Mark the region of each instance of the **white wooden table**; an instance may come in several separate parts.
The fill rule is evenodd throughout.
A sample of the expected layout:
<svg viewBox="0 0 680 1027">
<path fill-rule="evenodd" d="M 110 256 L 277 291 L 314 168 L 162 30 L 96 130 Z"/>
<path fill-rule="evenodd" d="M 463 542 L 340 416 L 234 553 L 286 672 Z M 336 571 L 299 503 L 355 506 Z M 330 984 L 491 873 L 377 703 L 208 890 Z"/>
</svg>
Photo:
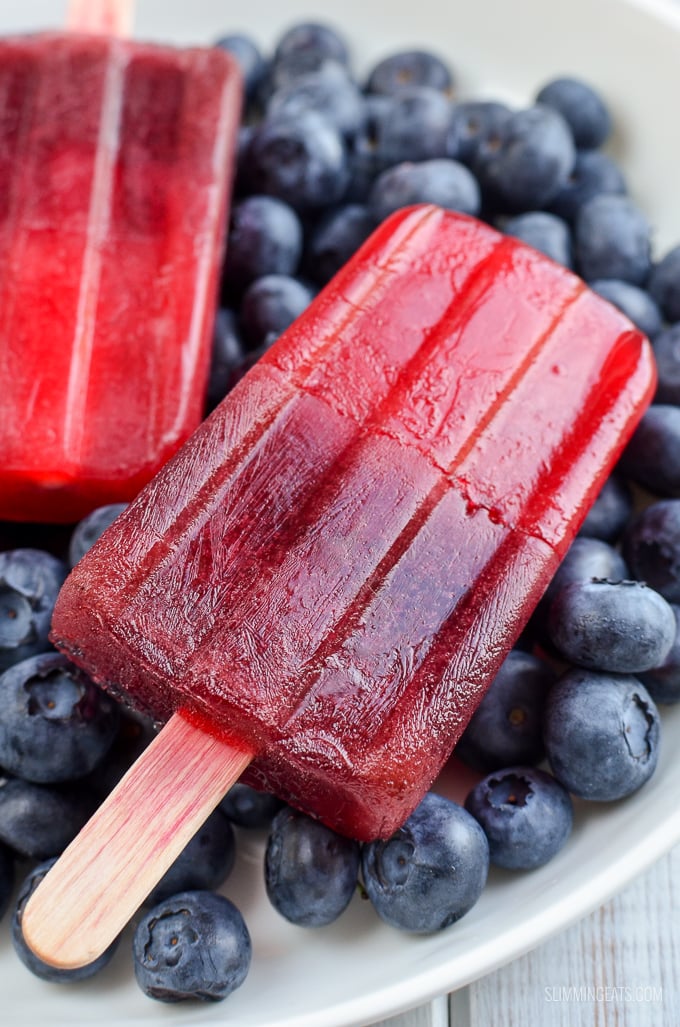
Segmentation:
<svg viewBox="0 0 680 1027">
<path fill-rule="evenodd" d="M 601 908 L 522 957 L 468 987 L 397 1017 L 381 1022 L 380 1027 L 678 1027 L 680 1023 L 680 845 Z"/>
</svg>

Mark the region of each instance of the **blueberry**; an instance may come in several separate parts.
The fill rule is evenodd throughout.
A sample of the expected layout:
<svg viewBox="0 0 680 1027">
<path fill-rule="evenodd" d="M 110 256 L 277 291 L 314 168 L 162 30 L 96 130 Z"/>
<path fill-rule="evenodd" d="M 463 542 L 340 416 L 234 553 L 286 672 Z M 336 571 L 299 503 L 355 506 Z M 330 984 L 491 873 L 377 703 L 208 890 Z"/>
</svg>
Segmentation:
<svg viewBox="0 0 680 1027">
<path fill-rule="evenodd" d="M 301 75 L 281 87 L 272 94 L 267 105 L 267 117 L 272 119 L 285 118 L 297 118 L 302 112 L 313 111 L 322 116 L 346 139 L 351 139 L 356 135 L 363 123 L 365 115 L 364 99 L 359 89 L 341 66 L 333 64 L 321 70 Z"/>
<path fill-rule="evenodd" d="M 0 843 L 4 843 L 18 855 L 30 859 L 42 860 L 59 855 L 80 831 L 93 811 L 93 803 L 84 790 L 65 786 L 53 787 L 40 785 L 17 778 L 0 778 Z"/>
<path fill-rule="evenodd" d="M 633 675 L 602 673 L 584 669 L 574 669 L 567 672 L 551 690 L 546 706 L 544 733 L 547 754 L 553 774 L 574 795 L 593 801 L 613 801 L 631 794 L 643 785 L 653 773 L 658 761 L 660 722 L 657 709 L 644 685 Z"/>
<path fill-rule="evenodd" d="M 487 837 L 491 864 L 513 870 L 531 870 L 548 863 L 565 844 L 572 830 L 573 818 L 572 802 L 567 790 L 551 775 L 534 767 L 514 766 L 491 773 L 474 787 L 465 799 L 465 807 L 481 825 Z"/>
<path fill-rule="evenodd" d="M 388 95 L 392 95 L 405 88 L 413 86 L 426 86 L 450 95 L 453 89 L 454 82 L 451 70 L 441 58 L 431 52 L 420 50 L 405 50 L 390 55 L 374 66 L 368 76 L 365 87 L 367 92 Z"/>
<path fill-rule="evenodd" d="M 244 336 L 250 348 L 256 348 L 282 333 L 305 310 L 312 298 L 311 290 L 300 281 L 288 276 L 272 274 L 261 277 L 251 284 L 244 296 L 240 310 L 241 324 Z"/>
<path fill-rule="evenodd" d="M 14 886 L 14 858 L 10 850 L 5 846 L 0 843 L 0 920 L 3 916 L 8 907 Z"/>
<path fill-rule="evenodd" d="M 376 226 L 375 220 L 367 207 L 361 204 L 346 204 L 329 211 L 313 229 L 309 236 L 306 260 L 306 268 L 310 277 L 320 285 L 326 284 L 340 269 L 368 237 Z"/>
<path fill-rule="evenodd" d="M 217 1001 L 225 998 L 242 984 L 250 967 L 252 948 L 250 936 L 242 916 L 236 907 L 225 897 L 209 891 L 187 891 L 162 901 L 149 911 L 138 924 L 133 939 L 134 970 L 138 984 L 146 996 L 167 1002 L 195 999 Z"/>
<path fill-rule="evenodd" d="M 0 553 L 0 671 L 34 654 L 51 649 L 48 639 L 48 634 L 53 607 L 58 593 L 69 571 L 63 561 L 40 549 L 22 548 Z"/>
<path fill-rule="evenodd" d="M 542 722 L 543 709 L 548 689 L 556 677 L 549 664 L 528 652 L 514 650 L 509 653 L 469 722 L 456 747 L 456 756 L 470 766 L 484 773 L 516 764 L 535 764 L 543 757 Z"/>
<path fill-rule="evenodd" d="M 258 46 L 250 36 L 238 32 L 223 36 L 216 41 L 215 45 L 229 53 L 234 57 L 240 66 L 243 77 L 245 93 L 247 98 L 252 98 L 266 73 L 267 64 Z"/>
<path fill-rule="evenodd" d="M 680 497 L 680 407 L 667 404 L 655 404 L 647 409 L 632 436 L 621 458 L 620 465 L 625 474 L 658 496 Z"/>
<path fill-rule="evenodd" d="M 512 111 L 507 105 L 494 101 L 467 101 L 453 105 L 447 147 L 447 156 L 460 161 L 474 169 L 481 158 L 493 153 L 500 144 L 501 135 Z"/>
<path fill-rule="evenodd" d="M 220 803 L 219 807 L 228 819 L 239 826 L 247 828 L 260 828 L 269 827 L 273 818 L 284 805 L 283 801 L 273 794 L 261 791 L 237 781 L 231 788 Z"/>
<path fill-rule="evenodd" d="M 349 49 L 344 37 L 334 28 L 328 25 L 317 22 L 302 22 L 291 27 L 281 36 L 275 50 L 274 59 L 278 61 L 292 56 L 307 55 L 334 60 L 344 65 L 349 65 Z"/>
<path fill-rule="evenodd" d="M 119 722 L 119 709 L 116 703 L 99 689 L 88 677 L 60 653 L 44 653 L 27 659 L 5 671 L 0 678 L 0 765 L 13 774 L 37 783 L 54 783 L 84 777 L 103 759 L 114 740 Z"/>
<path fill-rule="evenodd" d="M 680 324 L 675 324 L 662 329 L 654 339 L 654 352 L 658 376 L 657 388 L 655 398 L 656 403 L 680 406 Z"/>
<path fill-rule="evenodd" d="M 299 925 L 316 927 L 326 925 L 336 920 L 348 905 L 357 887 L 360 856 L 360 848 L 358 843 L 341 835 L 298 811 L 285 807 L 276 814 L 272 823 L 265 854 L 265 884 L 269 899 L 278 912 L 288 920 Z"/>
<path fill-rule="evenodd" d="M 603 194 L 613 194 L 622 195 L 627 192 L 627 185 L 621 170 L 609 155 L 595 151 L 583 151 L 577 153 L 574 165 L 566 181 L 549 204 L 549 209 L 570 223 L 574 223 L 583 205 L 596 196 Z"/>
<path fill-rule="evenodd" d="M 345 198 L 347 202 L 357 202 L 365 205 L 372 183 L 379 173 L 385 169 L 385 162 L 382 157 L 380 144 L 384 122 L 388 117 L 391 106 L 391 98 L 380 95 L 370 95 L 365 98 L 364 119 L 361 127 L 351 143 L 348 154 L 349 170 L 349 180 Z"/>
<path fill-rule="evenodd" d="M 302 255 L 303 231 L 299 217 L 290 205 L 272 196 L 252 195 L 235 204 L 232 211 L 223 276 L 225 293 L 239 294 L 256 279 L 268 274 L 295 275 Z"/>
<path fill-rule="evenodd" d="M 623 537 L 623 552 L 632 572 L 636 578 L 645 581 L 672 603 L 680 603 L 680 500 L 669 499 L 650 504 L 635 517 Z"/>
<path fill-rule="evenodd" d="M 572 543 L 546 591 L 546 601 L 551 602 L 556 593 L 573 582 L 589 580 L 595 578 L 607 578 L 613 580 L 619 580 L 629 576 L 628 568 L 624 559 L 616 549 L 605 541 L 595 538 L 577 537 Z"/>
<path fill-rule="evenodd" d="M 664 661 L 654 668 L 639 675 L 640 679 L 648 690 L 653 700 L 657 703 L 671 704 L 680 701 L 680 606 L 671 603 L 676 622 L 676 635 L 672 646 Z"/>
<path fill-rule="evenodd" d="M 156 735 L 157 729 L 152 722 L 136 712 L 119 707 L 120 722 L 118 731 L 111 747 L 104 758 L 82 782 L 98 798 L 103 800 L 112 790 Z"/>
<path fill-rule="evenodd" d="M 437 90 L 424 86 L 414 86 L 403 89 L 389 99 L 378 118 L 373 120 L 376 155 L 383 169 L 405 161 L 414 162 L 446 157 L 451 120 L 451 105 L 447 98 Z"/>
<path fill-rule="evenodd" d="M 617 541 L 631 516 L 633 509 L 633 499 L 631 491 L 626 482 L 612 474 L 606 481 L 586 517 L 579 531 L 579 536 L 598 539 L 611 544 Z M 624 568 L 622 572 L 617 577 L 626 577 Z M 606 574 L 593 576 L 609 576 Z"/>
<path fill-rule="evenodd" d="M 628 197 L 610 194 L 603 194 L 594 197 L 582 206 L 576 219 L 574 232 L 576 264 L 586 281 L 602 279 L 619 279 L 637 285 L 643 284 L 649 275 L 651 263 L 650 228 L 648 220 Z"/>
<path fill-rule="evenodd" d="M 235 860 L 235 836 L 231 823 L 218 807 L 204 822 L 145 900 L 145 905 L 154 905 L 180 892 L 199 890 L 217 890 L 232 872 Z"/>
<path fill-rule="evenodd" d="M 612 129 L 612 120 L 607 107 L 599 93 L 589 84 L 580 79 L 569 77 L 562 77 L 550 81 L 540 89 L 536 97 L 536 102 L 549 106 L 558 111 L 566 120 L 571 130 L 577 147 L 586 150 L 594 149 L 602 145 L 608 138 Z"/>
<path fill-rule="evenodd" d="M 126 509 L 127 503 L 115 503 L 101 506 L 95 509 L 77 524 L 71 537 L 68 556 L 70 566 L 74 567 L 121 512 Z"/>
<path fill-rule="evenodd" d="M 211 411 L 224 397 L 242 376 L 242 368 L 247 358 L 246 349 L 240 333 L 237 316 L 232 309 L 222 307 L 216 312 L 213 336 L 210 369 L 206 398 L 206 411 Z"/>
<path fill-rule="evenodd" d="M 676 629 L 675 619 L 670 605 L 660 594 L 638 580 L 611 581 L 596 579 L 590 581 L 573 583 L 559 591 L 551 603 L 548 626 L 553 643 L 565 658 L 578 666 L 606 671 L 637 673 L 656 667 L 664 661 L 675 639 Z"/>
<path fill-rule="evenodd" d="M 680 244 L 669 251 L 653 268 L 649 278 L 648 287 L 652 296 L 660 307 L 666 319 L 672 323 L 680 321 Z"/>
<path fill-rule="evenodd" d="M 296 118 L 267 118 L 254 129 L 243 164 L 252 192 L 273 195 L 302 211 L 323 207 L 341 200 L 348 184 L 349 176 L 346 148 L 338 131 L 325 119 L 314 111 L 308 111 Z"/>
<path fill-rule="evenodd" d="M 489 862 L 488 844 L 484 832 L 472 816 L 460 806 L 434 793 L 428 793 L 404 824 L 388 840 L 379 840 L 363 846 L 362 855 L 362 877 L 366 891 L 379 916 L 391 926 L 414 933 L 428 933 L 444 929 L 467 913 L 479 898 L 487 879 Z"/>
<path fill-rule="evenodd" d="M 570 131 L 562 116 L 550 108 L 537 105 L 530 108 L 514 112 L 501 123 L 497 135 L 478 153 L 476 168 L 482 187 L 498 198 L 499 203 L 514 211 L 526 211 L 541 208 L 551 201 L 566 182 L 575 162 L 576 152 Z"/>
<path fill-rule="evenodd" d="M 391 167 L 378 176 L 369 195 L 368 207 L 374 219 L 379 223 L 397 209 L 420 203 L 429 203 L 474 216 L 479 214 L 481 201 L 478 183 L 467 167 L 456 161 L 441 158 L 416 162 L 404 162 Z"/>
<path fill-rule="evenodd" d="M 570 268 L 572 261 L 572 249 L 570 229 L 566 222 L 554 214 L 542 211 L 529 211 L 506 220 L 502 227 L 505 233 L 526 243 L 556 262 Z"/>
<path fill-rule="evenodd" d="M 51 858 L 40 863 L 31 870 L 23 881 L 17 899 L 12 921 L 11 932 L 14 949 L 22 963 L 36 976 L 51 983 L 72 983 L 90 978 L 99 972 L 109 963 L 117 948 L 119 939 L 117 937 L 96 960 L 81 967 L 70 969 L 57 968 L 41 960 L 29 947 L 23 938 L 22 923 L 24 911 L 30 897 L 55 863 L 56 858 Z"/>
<path fill-rule="evenodd" d="M 661 329 L 662 325 L 661 314 L 657 305 L 648 292 L 628 282 L 615 279 L 596 279 L 590 282 L 590 287 L 601 296 L 615 306 L 622 312 L 646 335 L 651 338 L 655 337 Z"/>
</svg>

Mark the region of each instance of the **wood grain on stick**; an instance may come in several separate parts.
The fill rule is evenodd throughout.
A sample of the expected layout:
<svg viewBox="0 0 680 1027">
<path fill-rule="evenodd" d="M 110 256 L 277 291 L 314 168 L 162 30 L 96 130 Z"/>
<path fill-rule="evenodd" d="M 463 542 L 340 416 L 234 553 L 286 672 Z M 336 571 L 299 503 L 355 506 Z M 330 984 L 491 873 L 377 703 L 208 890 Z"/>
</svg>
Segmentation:
<svg viewBox="0 0 680 1027">
<path fill-rule="evenodd" d="M 131 34 L 134 0 L 69 0 L 66 21 L 66 27 L 68 31 L 126 37 Z"/>
<path fill-rule="evenodd" d="M 43 961 L 61 968 L 75 968 L 92 962 L 109 946 L 213 809 L 252 759 L 254 753 L 204 731 L 177 712 L 147 748 L 57 862 L 26 905 L 21 928 L 28 944 Z"/>
</svg>

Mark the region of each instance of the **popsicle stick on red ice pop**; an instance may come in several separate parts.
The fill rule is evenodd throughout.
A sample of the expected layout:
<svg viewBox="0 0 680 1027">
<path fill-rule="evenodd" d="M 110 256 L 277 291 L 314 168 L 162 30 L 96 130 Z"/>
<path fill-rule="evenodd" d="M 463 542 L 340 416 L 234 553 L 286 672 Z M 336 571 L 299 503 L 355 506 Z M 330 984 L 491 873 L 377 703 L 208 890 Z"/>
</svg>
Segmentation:
<svg viewBox="0 0 680 1027">
<path fill-rule="evenodd" d="M 22 932 L 35 952 L 47 961 L 64 968 L 78 967 L 93 961 L 113 941 L 152 888 L 202 824 L 252 758 L 251 752 L 222 740 L 178 714 L 172 718 L 62 856 L 50 874 L 50 885 L 34 904 L 31 900 L 23 915 Z"/>
<path fill-rule="evenodd" d="M 52 640 L 99 683 L 167 725 L 142 761 L 38 887 L 23 916 L 28 943 L 48 962 L 72 967 L 103 951 L 181 847 L 188 831 L 219 799 L 220 790 L 238 771 L 346 834 L 365 839 L 388 835 L 405 819 L 433 781 L 553 574 L 654 391 L 654 364 L 648 342 L 629 322 L 573 275 L 527 247 L 461 215 L 423 206 L 389 218 L 75 567 L 55 606 Z M 212 783 L 206 790 L 184 771 L 185 753 L 195 755 Z"/>
<path fill-rule="evenodd" d="M 86 33 L 99 33 L 112 36 L 127 36 L 131 33 L 134 4 L 134 0 L 69 0 L 65 26 L 67 30 Z"/>
</svg>

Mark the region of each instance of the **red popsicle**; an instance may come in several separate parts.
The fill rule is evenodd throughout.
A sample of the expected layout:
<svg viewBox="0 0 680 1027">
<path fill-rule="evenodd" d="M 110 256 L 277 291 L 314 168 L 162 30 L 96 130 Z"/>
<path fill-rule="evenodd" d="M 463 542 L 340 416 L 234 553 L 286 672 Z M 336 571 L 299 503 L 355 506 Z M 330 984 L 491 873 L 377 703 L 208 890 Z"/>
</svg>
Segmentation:
<svg viewBox="0 0 680 1027">
<path fill-rule="evenodd" d="M 234 145 L 241 107 L 240 73 L 231 58 L 218 49 L 178 49 L 135 43 L 110 36 L 69 32 L 10 38 L 0 41 L 0 373 L 4 388 L 0 410 L 0 519 L 75 521 L 101 503 L 130 500 L 199 424 L 210 355 L 211 330 Z"/>
<path fill-rule="evenodd" d="M 149 777 L 139 767 L 85 834 L 106 861 L 108 840 L 119 846 L 120 817 L 134 811 L 153 837 L 141 846 L 155 858 L 178 823 L 194 816 L 199 794 L 184 781 L 181 812 L 162 817 L 173 796 L 173 762 L 214 763 L 219 780 L 201 796 L 205 814 L 220 798 L 225 759 L 233 758 L 237 772 L 254 756 L 247 776 L 340 830 L 362 839 L 388 835 L 403 821 L 429 787 L 536 604 L 652 394 L 655 370 L 648 342 L 630 323 L 573 275 L 522 244 L 462 215 L 425 206 L 400 212 L 385 223 L 77 566 L 62 591 L 53 619 L 53 640 L 105 687 L 168 725 L 151 749 Z M 51 948 L 40 925 L 55 912 L 47 887 L 27 922 L 43 959 Z M 82 838 L 53 874 L 53 896 L 77 884 Z M 101 867 L 92 877 L 112 881 Z"/>
</svg>

